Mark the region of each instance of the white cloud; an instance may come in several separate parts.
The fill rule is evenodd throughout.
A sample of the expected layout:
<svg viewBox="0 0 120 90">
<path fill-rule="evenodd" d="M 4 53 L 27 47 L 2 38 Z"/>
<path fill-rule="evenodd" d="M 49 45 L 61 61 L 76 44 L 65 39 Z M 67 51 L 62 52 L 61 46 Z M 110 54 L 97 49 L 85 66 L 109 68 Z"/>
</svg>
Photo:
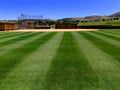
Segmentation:
<svg viewBox="0 0 120 90">
<path fill-rule="evenodd" d="M 97 13 L 92 13 L 92 15 L 100 15 Z"/>
</svg>

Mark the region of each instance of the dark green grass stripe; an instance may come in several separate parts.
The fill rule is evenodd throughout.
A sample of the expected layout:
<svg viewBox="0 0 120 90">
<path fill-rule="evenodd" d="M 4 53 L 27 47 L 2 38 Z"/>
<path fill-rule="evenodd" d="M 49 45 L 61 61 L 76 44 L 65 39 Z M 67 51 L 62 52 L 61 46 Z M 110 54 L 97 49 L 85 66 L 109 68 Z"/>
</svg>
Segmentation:
<svg viewBox="0 0 120 90">
<path fill-rule="evenodd" d="M 39 34 L 29 38 L 25 39 L 13 44 L 8 45 L 4 47 L 0 48 L 0 56 L 1 56 L 13 50 L 14 49 L 21 47 L 26 44 L 35 40 L 49 33 L 41 33 L 43 34 Z"/>
<path fill-rule="evenodd" d="M 33 36 L 40 34 L 41 33 L 24 33 L 26 34 L 19 37 L 5 41 L 1 43 L 0 44 L 0 48 L 7 45 L 12 44 L 13 44 L 20 41 L 30 37 Z"/>
<path fill-rule="evenodd" d="M 14 32 L 9 33 L 5 32 L 7 33 L 0 34 L 0 38 L 3 38 L 11 35 L 18 34 L 20 32 L 16 32 L 12 33 Z"/>
<path fill-rule="evenodd" d="M 116 40 L 108 38 L 104 36 L 90 32 L 84 32 L 87 33 L 102 40 L 106 42 L 116 46 L 116 47 L 120 48 L 120 42 Z"/>
<path fill-rule="evenodd" d="M 89 33 L 81 32 L 79 33 L 82 34 L 85 38 L 89 40 L 99 48 L 103 50 L 103 51 L 107 53 L 113 57 L 118 61 L 120 62 L 120 48 L 119 48 L 112 44 L 106 42 L 98 38 L 88 34 Z"/>
<path fill-rule="evenodd" d="M 24 36 L 28 34 L 31 34 L 33 32 L 25 32 L 23 33 L 19 32 L 19 35 L 11 36 L 8 38 L 4 38 L 0 40 L 0 43 L 6 42 L 13 39 L 20 38 L 18 37 Z"/>
<path fill-rule="evenodd" d="M 1 32 L 0 30 L 0 35 L 8 34 L 12 32 Z"/>
<path fill-rule="evenodd" d="M 112 31 L 116 32 L 119 32 L 120 30 L 120 29 L 99 29 L 102 30 L 110 32 L 114 32 Z"/>
<path fill-rule="evenodd" d="M 98 83 L 98 79 L 93 71 L 90 66 L 86 59 L 84 57 L 83 53 L 79 51 L 78 46 L 74 38 L 71 34 L 70 32 L 66 33 L 65 33 L 59 47 L 57 52 L 52 62 L 51 63 L 50 68 L 47 75 L 47 84 L 46 89 L 49 90 L 80 90 L 86 87 L 86 88 L 93 87 L 99 87 Z"/>
<path fill-rule="evenodd" d="M 2 37 L 0 37 L 0 39 L 8 38 L 13 37 L 15 36 L 24 34 L 26 32 L 20 32 L 22 33 L 18 32 L 20 33 L 12 33 L 8 35 L 6 35 Z"/>
<path fill-rule="evenodd" d="M 96 32 L 103 33 L 109 35 L 120 38 L 120 35 L 116 33 L 112 33 L 101 31 L 94 31 Z M 114 31 L 113 30 L 113 32 L 114 32 Z"/>
<path fill-rule="evenodd" d="M 3 32 L 5 33 L 0 33 L 0 37 L 1 37 L 14 34 L 15 33 L 18 33 L 18 32 L 11 33 L 13 32 Z"/>
<path fill-rule="evenodd" d="M 0 32 L 0 35 L 11 34 L 13 32 Z M 17 33 L 19 32 L 14 32 Z"/>
<path fill-rule="evenodd" d="M 101 85 L 99 89 L 98 88 L 96 89 L 90 89 L 91 90 L 119 90 L 116 88 L 119 88 L 120 82 L 120 76 L 119 78 L 120 72 L 120 63 L 117 61 L 112 57 L 111 56 L 100 49 L 95 46 L 97 45 L 92 44 L 91 41 L 88 40 L 81 35 L 82 34 L 73 33 L 77 40 L 83 52 L 91 66 L 94 70 L 99 78 Z M 85 89 L 85 90 L 89 90 L 89 89 Z"/>
<path fill-rule="evenodd" d="M 120 37 L 118 37 L 111 35 L 105 33 L 93 32 L 94 33 L 104 36 L 108 38 L 114 39 L 120 41 Z"/>
<path fill-rule="evenodd" d="M 36 48 L 38 48 L 45 43 L 57 33 L 51 33 L 49 34 L 48 34 L 33 41 L 27 44 L 26 44 L 23 46 L 19 48 L 15 49 L 10 52 L 9 52 L 2 56 L 0 56 L 0 80 L 4 78 L 7 73 L 8 72 L 18 64 L 30 54 L 36 50 L 38 49 Z"/>
<path fill-rule="evenodd" d="M 120 30 L 113 29 L 111 30 L 106 30 L 103 29 L 99 31 L 110 33 L 120 35 Z"/>
<path fill-rule="evenodd" d="M 120 35 L 120 31 L 117 32 L 113 30 L 114 31 L 110 31 L 102 30 L 105 32 L 115 34 Z"/>
</svg>

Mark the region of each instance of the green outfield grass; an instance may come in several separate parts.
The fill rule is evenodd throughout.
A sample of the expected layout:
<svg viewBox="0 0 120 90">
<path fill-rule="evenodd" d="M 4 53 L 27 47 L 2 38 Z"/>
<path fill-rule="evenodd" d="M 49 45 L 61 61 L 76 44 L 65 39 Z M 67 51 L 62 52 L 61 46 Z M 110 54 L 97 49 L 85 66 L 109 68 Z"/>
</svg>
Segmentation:
<svg viewBox="0 0 120 90">
<path fill-rule="evenodd" d="M 0 90 L 120 90 L 120 30 L 114 30 L 104 30 L 84 32 L 0 32 Z"/>
</svg>

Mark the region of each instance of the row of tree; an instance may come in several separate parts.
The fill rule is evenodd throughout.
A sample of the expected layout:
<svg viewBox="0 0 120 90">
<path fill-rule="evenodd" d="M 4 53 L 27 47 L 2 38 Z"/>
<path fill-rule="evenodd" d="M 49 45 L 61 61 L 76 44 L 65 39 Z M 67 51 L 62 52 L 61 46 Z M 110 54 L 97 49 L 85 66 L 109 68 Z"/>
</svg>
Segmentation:
<svg viewBox="0 0 120 90">
<path fill-rule="evenodd" d="M 34 22 L 34 25 L 49 25 L 62 24 L 75 24 L 87 22 L 93 22 L 104 21 L 108 21 L 112 20 L 110 21 L 115 20 L 119 20 L 120 18 L 118 17 L 114 17 L 110 18 L 103 18 L 99 20 L 97 19 L 78 19 L 76 20 L 72 18 L 61 19 L 57 20 L 48 20 L 50 19 L 46 20 L 48 19 L 44 20 L 39 20 Z M 18 24 L 21 25 L 22 21 L 18 21 Z"/>
</svg>

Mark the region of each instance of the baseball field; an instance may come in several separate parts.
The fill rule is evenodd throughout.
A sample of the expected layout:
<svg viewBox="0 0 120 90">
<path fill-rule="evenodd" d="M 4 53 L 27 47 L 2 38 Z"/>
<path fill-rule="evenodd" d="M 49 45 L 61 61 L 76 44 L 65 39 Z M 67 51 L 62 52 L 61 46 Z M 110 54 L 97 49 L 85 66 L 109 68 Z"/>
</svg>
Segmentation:
<svg viewBox="0 0 120 90">
<path fill-rule="evenodd" d="M 57 31 L 51 32 L 21 32 L 23 31 L 17 32 L 0 32 L 0 90 L 120 90 L 120 30 L 116 30 L 114 29 L 112 30 L 100 30 L 94 31 L 74 32 L 55 32 Z"/>
</svg>

